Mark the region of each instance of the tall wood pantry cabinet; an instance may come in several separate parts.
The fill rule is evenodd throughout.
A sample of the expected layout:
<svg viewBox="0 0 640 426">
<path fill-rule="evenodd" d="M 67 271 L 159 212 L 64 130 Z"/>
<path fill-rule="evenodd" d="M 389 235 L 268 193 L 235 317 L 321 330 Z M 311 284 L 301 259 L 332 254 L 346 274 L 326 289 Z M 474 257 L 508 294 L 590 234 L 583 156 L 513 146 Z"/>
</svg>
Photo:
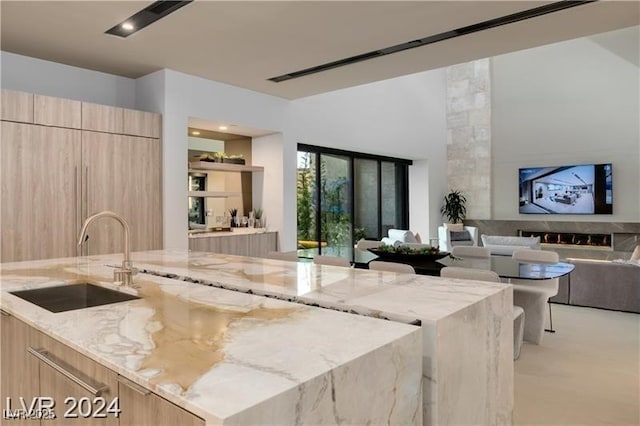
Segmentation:
<svg viewBox="0 0 640 426">
<path fill-rule="evenodd" d="M 156 114 L 39 95 L 2 90 L 0 153 L 0 188 L 2 200 L 0 210 L 1 236 L 1 262 L 76 256 L 80 254 L 100 254 L 122 252 L 122 233 L 119 223 L 109 219 L 96 220 L 89 230 L 89 239 L 81 250 L 75 245 L 81 225 L 88 216 L 102 210 L 111 210 L 124 216 L 130 224 L 132 251 L 162 248 L 162 225 L 160 116 Z"/>
</svg>

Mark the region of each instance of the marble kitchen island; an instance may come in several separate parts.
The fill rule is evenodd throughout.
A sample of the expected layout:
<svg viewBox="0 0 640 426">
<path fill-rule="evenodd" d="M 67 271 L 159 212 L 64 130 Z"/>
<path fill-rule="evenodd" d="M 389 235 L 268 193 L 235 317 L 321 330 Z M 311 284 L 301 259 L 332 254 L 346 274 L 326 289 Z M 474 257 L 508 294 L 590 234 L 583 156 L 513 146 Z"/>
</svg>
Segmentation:
<svg viewBox="0 0 640 426">
<path fill-rule="evenodd" d="M 277 298 L 284 300 L 407 323 L 420 323 L 422 330 L 423 417 L 425 425 L 511 424 L 513 404 L 513 296 L 511 285 L 400 274 L 316 265 L 310 263 L 290 262 L 205 253 L 172 251 L 151 251 L 134 254 L 136 265 L 144 271 L 186 281 Z"/>
<path fill-rule="evenodd" d="M 22 338 L 6 332 L 9 319 L 19 322 L 89 358 L 127 380 L 184 409 L 200 418 L 196 424 L 422 424 L 421 385 L 421 333 L 419 327 L 221 289 L 145 274 L 136 275 L 137 294 L 142 299 L 53 314 L 10 293 L 14 291 L 84 282 L 110 287 L 113 269 L 104 265 L 119 262 L 121 255 L 110 255 L 1 264 L 0 284 L 3 330 L 3 351 L 16 347 Z M 152 258 L 160 254 L 135 253 L 133 261 Z M 137 408 L 121 400 L 122 415 Z M 3 375 L 23 374 L 27 371 L 7 371 L 3 366 Z M 3 376 L 3 393 L 9 379 Z"/>
</svg>

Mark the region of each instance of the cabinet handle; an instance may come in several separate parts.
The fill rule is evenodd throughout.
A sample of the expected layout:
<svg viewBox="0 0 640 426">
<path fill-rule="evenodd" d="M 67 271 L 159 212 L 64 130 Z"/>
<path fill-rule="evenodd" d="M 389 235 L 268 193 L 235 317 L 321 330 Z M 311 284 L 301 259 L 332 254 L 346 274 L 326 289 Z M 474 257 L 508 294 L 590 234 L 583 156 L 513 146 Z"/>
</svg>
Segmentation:
<svg viewBox="0 0 640 426">
<path fill-rule="evenodd" d="M 152 392 L 140 385 L 118 374 L 117 378 L 118 382 L 123 384 L 130 388 L 136 392 L 144 396 L 147 396 Z"/>
<path fill-rule="evenodd" d="M 88 211 L 88 185 L 89 187 L 88 180 L 89 176 L 88 175 L 88 166 L 85 166 L 84 192 L 84 198 L 83 202 L 84 212 L 84 218 L 87 218 L 89 216 Z M 84 247 L 85 255 L 89 256 L 89 241 L 86 241 L 83 245 Z"/>
<path fill-rule="evenodd" d="M 109 387 L 106 385 L 95 382 L 91 379 L 79 377 L 82 373 L 76 371 L 71 367 L 60 361 L 53 358 L 46 349 L 35 349 L 28 346 L 27 351 L 34 356 L 55 370 L 81 387 L 94 396 L 101 396 L 103 392 L 108 391 Z"/>
<path fill-rule="evenodd" d="M 75 203 L 74 210 L 74 221 L 76 228 L 75 233 L 76 235 L 80 232 L 78 226 L 81 226 L 78 219 L 79 215 L 81 216 L 80 207 L 81 209 L 81 201 L 78 192 L 78 166 L 74 166 L 74 194 L 75 200 L 74 198 Z M 76 244 L 76 256 L 81 256 L 81 247 Z"/>
</svg>

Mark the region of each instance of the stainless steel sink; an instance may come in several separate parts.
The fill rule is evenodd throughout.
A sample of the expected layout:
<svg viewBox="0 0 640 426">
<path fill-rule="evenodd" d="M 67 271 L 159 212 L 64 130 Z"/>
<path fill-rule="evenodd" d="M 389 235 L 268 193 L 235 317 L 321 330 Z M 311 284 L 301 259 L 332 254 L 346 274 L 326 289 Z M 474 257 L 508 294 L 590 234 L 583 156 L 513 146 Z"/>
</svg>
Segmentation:
<svg viewBox="0 0 640 426">
<path fill-rule="evenodd" d="M 27 301 L 55 313 L 98 306 L 132 300 L 139 299 L 138 296 L 133 295 L 86 283 L 74 284 L 11 292 L 10 293 Z"/>
</svg>

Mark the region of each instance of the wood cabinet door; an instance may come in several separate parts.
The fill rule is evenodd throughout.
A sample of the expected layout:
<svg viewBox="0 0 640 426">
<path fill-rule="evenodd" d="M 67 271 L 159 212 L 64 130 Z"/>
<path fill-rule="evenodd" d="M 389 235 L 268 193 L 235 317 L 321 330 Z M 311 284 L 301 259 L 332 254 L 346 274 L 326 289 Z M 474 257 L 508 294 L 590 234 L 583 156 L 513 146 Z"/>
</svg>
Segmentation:
<svg viewBox="0 0 640 426">
<path fill-rule="evenodd" d="M 123 108 L 109 106 L 83 102 L 82 105 L 82 129 L 102 132 L 106 132 L 119 134 L 123 134 Z"/>
<path fill-rule="evenodd" d="M 33 123 L 34 119 L 34 95 L 30 93 L 7 90 L 2 89 L 0 97 L 1 99 L 0 116 L 2 120 L 21 122 L 28 123 Z"/>
<path fill-rule="evenodd" d="M 120 408 L 119 401 L 113 402 L 118 396 L 118 386 L 116 373 L 65 345 L 39 332 L 42 344 L 37 348 L 41 355 L 45 357 L 47 362 L 31 354 L 27 355 L 37 360 L 39 365 L 40 395 L 51 397 L 55 402 L 55 419 L 42 420 L 48 425 L 83 425 L 119 426 L 120 414 L 108 409 Z M 101 389 L 100 395 L 97 395 L 82 385 L 77 380 L 96 389 Z"/>
<path fill-rule="evenodd" d="M 162 247 L 161 151 L 160 140 L 154 139 L 83 131 L 82 139 L 83 177 L 83 194 L 86 204 L 84 218 L 104 210 L 110 210 L 123 216 L 130 225 L 132 251 L 158 249 Z M 120 224 L 113 220 L 101 219 L 89 227 L 88 254 L 114 253 L 123 251 L 123 235 Z"/>
<path fill-rule="evenodd" d="M 161 130 L 161 116 L 160 114 L 134 110 L 128 109 L 124 109 L 124 119 L 123 124 L 124 128 L 123 133 L 129 135 L 156 138 L 160 138 Z"/>
<path fill-rule="evenodd" d="M 249 252 L 245 255 L 252 257 L 267 257 L 268 253 L 277 250 L 277 232 L 264 232 L 266 233 L 250 234 L 251 238 L 249 246 Z"/>
<path fill-rule="evenodd" d="M 27 354 L 27 347 L 39 347 L 38 336 L 32 328 L 9 314 L 3 312 L 0 317 L 1 335 L 1 344 L 0 348 L 1 358 L 0 362 L 2 378 L 0 382 L 2 409 L 7 409 L 10 402 L 12 412 L 22 407 L 20 397 L 29 406 L 35 397 L 40 396 L 39 383 L 38 362 Z M 39 424 L 36 420 L 12 418 L 10 421 L 7 417 L 1 424 L 20 425 L 30 425 Z M 3 413 L 8 417 L 8 413 Z"/>
<path fill-rule="evenodd" d="M 82 103 L 79 101 L 59 98 L 41 95 L 34 95 L 34 123 L 43 125 L 79 129 L 81 128 L 81 107 Z"/>
<path fill-rule="evenodd" d="M 123 378 L 120 378 L 119 389 L 121 413 L 120 421 L 120 425 L 150 426 L 172 426 L 176 425 L 185 426 L 204 426 L 204 420 L 198 417 L 178 406 L 154 394 L 142 387 Z"/>
<path fill-rule="evenodd" d="M 3 262 L 75 256 L 77 252 L 77 237 L 79 229 L 79 203 L 81 131 L 9 122 L 2 122 L 0 145 L 0 187 L 2 202 L 0 213 L 2 228 L 0 235 Z"/>
</svg>

